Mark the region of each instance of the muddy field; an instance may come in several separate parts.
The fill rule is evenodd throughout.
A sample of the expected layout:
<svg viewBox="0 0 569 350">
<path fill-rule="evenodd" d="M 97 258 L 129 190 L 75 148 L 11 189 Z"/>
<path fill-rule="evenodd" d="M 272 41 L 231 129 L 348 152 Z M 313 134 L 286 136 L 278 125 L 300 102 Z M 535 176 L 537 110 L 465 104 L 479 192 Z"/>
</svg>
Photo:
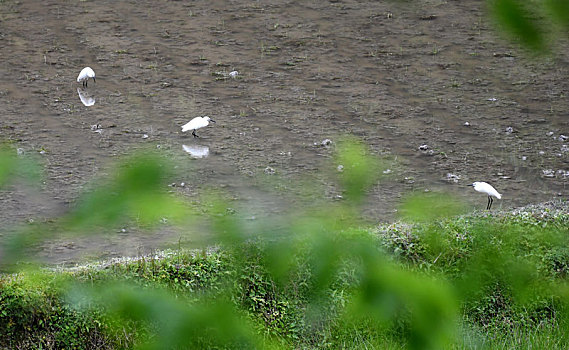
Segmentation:
<svg viewBox="0 0 569 350">
<path fill-rule="evenodd" d="M 405 195 L 417 191 L 445 190 L 482 210 L 487 199 L 464 185 L 479 180 L 491 182 L 504 196 L 493 206 L 507 208 L 569 195 L 569 101 L 569 50 L 562 47 L 551 57 L 530 58 L 514 44 L 499 37 L 479 0 L 406 2 L 338 0 L 290 1 L 20 1 L 0 0 L 0 140 L 11 142 L 22 154 L 38 155 L 47 172 L 40 191 L 20 184 L 0 191 L 0 225 L 6 229 L 14 225 L 55 215 L 65 211 L 93 179 L 107 174 L 119 156 L 150 147 L 166 154 L 178 165 L 170 189 L 191 199 L 210 187 L 221 187 L 236 199 L 229 206 L 241 208 L 251 217 L 267 217 L 299 202 L 338 200 L 341 191 L 328 180 L 334 146 L 344 135 L 354 135 L 365 141 L 373 153 L 389 160 L 385 176 L 371 191 L 364 215 L 373 222 L 397 219 L 397 206 Z M 40 255 L 50 262 L 74 262 L 87 250 L 94 257 L 144 253 L 179 241 L 179 233 L 161 231 L 143 236 L 130 228 L 112 228 L 118 234 L 99 239 L 58 240 L 43 244 Z M 180 132 L 180 126 L 200 114 L 212 117 L 218 123 L 198 131 L 199 139 Z M 74 80 L 85 65 L 94 68 L 97 80 L 84 89 Z M 317 183 L 309 194 L 299 183 Z"/>
</svg>

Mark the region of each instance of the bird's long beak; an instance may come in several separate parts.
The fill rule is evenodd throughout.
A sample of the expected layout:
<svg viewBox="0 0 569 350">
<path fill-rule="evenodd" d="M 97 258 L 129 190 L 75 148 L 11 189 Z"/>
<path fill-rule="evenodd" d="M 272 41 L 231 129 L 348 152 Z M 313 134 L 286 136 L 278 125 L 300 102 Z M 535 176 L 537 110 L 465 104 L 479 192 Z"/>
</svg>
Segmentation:
<svg viewBox="0 0 569 350">
<path fill-rule="evenodd" d="M 213 119 L 210 118 L 210 120 L 211 122 L 216 123 Z"/>
<path fill-rule="evenodd" d="M 466 186 L 474 186 L 474 184 L 469 184 Z"/>
</svg>

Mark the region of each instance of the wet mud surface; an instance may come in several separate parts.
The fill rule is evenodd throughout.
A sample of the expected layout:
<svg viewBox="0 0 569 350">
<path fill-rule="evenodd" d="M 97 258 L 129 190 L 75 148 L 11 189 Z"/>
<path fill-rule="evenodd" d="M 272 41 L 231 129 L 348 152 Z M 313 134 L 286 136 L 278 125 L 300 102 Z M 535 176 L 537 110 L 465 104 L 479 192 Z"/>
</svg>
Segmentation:
<svg viewBox="0 0 569 350">
<path fill-rule="evenodd" d="M 526 55 L 515 45 L 498 37 L 480 1 L 426 1 L 404 2 L 339 0 L 333 1 L 6 1 L 0 2 L 0 139 L 11 143 L 25 154 L 38 155 L 47 172 L 40 190 L 18 184 L 0 191 L 0 224 L 3 228 L 64 213 L 93 179 L 107 174 L 120 156 L 140 149 L 157 148 L 176 163 L 176 174 L 169 189 L 192 199 L 210 187 L 221 188 L 235 198 L 229 205 L 247 207 L 248 215 L 262 217 L 281 212 L 298 203 L 338 200 L 342 193 L 329 179 L 334 147 L 343 136 L 355 135 L 367 144 L 374 155 L 389 159 L 385 177 L 371 190 L 364 215 L 373 222 L 397 219 L 397 206 L 408 193 L 444 190 L 481 209 L 486 206 L 486 196 L 474 193 L 465 185 L 474 181 L 490 181 L 504 196 L 493 206 L 506 208 L 569 196 L 569 102 L 569 51 L 565 47 L 549 57 L 535 59 Z M 147 235 L 116 227 L 118 234 L 92 240 L 80 239 L 45 243 L 40 255 L 49 262 L 74 262 L 86 251 L 99 251 L 93 256 L 114 256 L 143 253 L 179 241 L 179 233 L 166 230 Z M 218 122 L 198 131 L 199 139 L 181 131 L 181 125 L 204 114 Z M 85 89 L 75 81 L 81 68 L 91 66 L 98 76 Z M 317 183 L 311 192 L 298 184 Z"/>
</svg>

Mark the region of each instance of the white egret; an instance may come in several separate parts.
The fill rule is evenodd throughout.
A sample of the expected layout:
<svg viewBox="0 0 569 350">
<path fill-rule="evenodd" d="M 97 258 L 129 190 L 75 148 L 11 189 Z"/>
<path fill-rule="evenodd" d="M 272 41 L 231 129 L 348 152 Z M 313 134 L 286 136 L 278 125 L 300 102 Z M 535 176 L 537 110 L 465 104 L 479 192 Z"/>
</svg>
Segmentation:
<svg viewBox="0 0 569 350">
<path fill-rule="evenodd" d="M 211 117 L 205 116 L 203 117 L 197 117 L 193 119 L 184 125 L 182 127 L 182 132 L 186 132 L 187 131 L 192 130 L 192 135 L 195 137 L 199 137 L 199 136 L 195 134 L 195 130 L 208 126 L 210 121 L 214 123 L 216 122 L 210 118 Z"/>
<path fill-rule="evenodd" d="M 77 78 L 77 82 L 82 82 L 84 87 L 87 87 L 87 83 L 90 77 L 91 78 L 92 78 L 95 83 L 95 73 L 92 68 L 88 67 L 86 67 L 82 69 Z"/>
<path fill-rule="evenodd" d="M 485 182 L 474 182 L 474 183 L 467 185 L 469 186 L 473 186 L 475 191 L 484 193 L 488 195 L 488 199 L 487 210 L 490 210 L 491 207 L 493 202 L 493 198 L 491 197 L 496 197 L 497 199 L 501 199 L 501 195 L 494 187 L 489 184 Z"/>
</svg>

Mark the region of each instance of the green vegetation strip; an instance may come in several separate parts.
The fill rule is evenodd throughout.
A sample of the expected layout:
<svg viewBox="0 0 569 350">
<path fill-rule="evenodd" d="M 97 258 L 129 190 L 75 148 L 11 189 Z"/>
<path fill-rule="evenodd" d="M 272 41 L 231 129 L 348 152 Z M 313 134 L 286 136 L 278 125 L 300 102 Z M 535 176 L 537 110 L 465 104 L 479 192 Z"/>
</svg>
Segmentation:
<svg viewBox="0 0 569 350">
<path fill-rule="evenodd" d="M 338 255 L 329 257 L 336 268 L 320 275 L 318 266 L 327 255 L 322 251 L 336 252 L 331 242 L 322 239 L 299 241 L 291 266 L 274 268 L 280 251 L 289 251 L 271 241 L 259 240 L 200 251 L 169 251 L 153 256 L 66 269 L 35 270 L 3 275 L 0 280 L 0 348 L 8 349 L 243 348 L 435 348 L 441 344 L 448 348 L 567 348 L 567 305 L 569 290 L 566 281 L 569 270 L 569 218 L 567 202 L 554 202 L 505 213 L 481 213 L 410 224 L 401 222 L 372 228 L 345 230 L 330 240 L 344 243 L 362 239 L 390 262 L 380 264 L 382 270 L 376 275 L 364 273 L 361 261 Z M 431 301 L 433 294 L 447 290 L 450 294 L 441 296 L 443 304 L 458 304 L 459 315 L 456 327 L 449 331 L 421 323 L 422 297 L 431 308 L 426 312 L 446 312 Z M 354 300 L 380 295 L 376 289 L 361 286 L 379 282 L 391 292 L 376 300 L 382 306 L 363 317 Z M 442 343 L 422 339 L 421 326 L 451 337 Z M 373 290 L 375 295 L 365 297 L 365 290 Z M 376 319 L 378 309 L 385 314 Z"/>
</svg>

